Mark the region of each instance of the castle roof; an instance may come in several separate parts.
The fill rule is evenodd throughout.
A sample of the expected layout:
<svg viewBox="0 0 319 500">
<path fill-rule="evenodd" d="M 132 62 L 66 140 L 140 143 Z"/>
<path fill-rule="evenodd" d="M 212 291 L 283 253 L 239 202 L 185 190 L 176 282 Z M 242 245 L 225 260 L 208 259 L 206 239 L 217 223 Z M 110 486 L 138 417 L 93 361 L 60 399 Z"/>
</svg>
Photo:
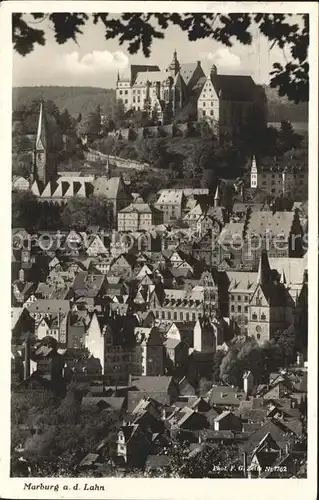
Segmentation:
<svg viewBox="0 0 319 500">
<path fill-rule="evenodd" d="M 245 75 L 225 75 L 215 74 L 210 76 L 212 83 L 218 95 L 221 91 L 222 100 L 241 101 L 251 101 L 255 98 L 256 86 L 251 76 Z"/>
<path fill-rule="evenodd" d="M 131 65 L 131 84 L 135 83 L 136 77 L 138 73 L 141 73 L 149 71 L 150 72 L 155 72 L 160 71 L 159 67 L 156 65 Z"/>
</svg>

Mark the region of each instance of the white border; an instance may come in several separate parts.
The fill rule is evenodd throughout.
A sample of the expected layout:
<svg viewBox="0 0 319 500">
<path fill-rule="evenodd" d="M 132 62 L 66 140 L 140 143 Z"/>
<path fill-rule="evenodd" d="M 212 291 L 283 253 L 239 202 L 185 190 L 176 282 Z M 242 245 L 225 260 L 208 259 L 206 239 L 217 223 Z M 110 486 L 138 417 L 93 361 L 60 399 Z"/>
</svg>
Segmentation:
<svg viewBox="0 0 319 500">
<path fill-rule="evenodd" d="M 0 498 L 99 498 L 122 499 L 193 499 L 203 500 L 213 498 L 220 500 L 238 497 L 265 499 L 273 498 L 288 499 L 316 499 L 317 446 L 317 410 L 318 318 L 318 242 L 317 238 L 318 224 L 318 8 L 316 2 L 267 3 L 263 2 L 129 2 L 41 1 L 9 1 L 0 3 L 0 146 L 1 156 L 0 209 L 2 224 L 1 271 L 0 276 L 2 320 L 1 329 L 1 347 L 0 351 L 1 363 L 0 393 L 2 397 L 0 452 Z M 282 480 L 203 479 L 94 479 L 31 479 L 33 484 L 60 484 L 59 493 L 23 490 L 24 483 L 31 480 L 9 477 L 10 434 L 10 314 L 10 264 L 11 227 L 10 206 L 11 180 L 11 96 L 12 74 L 11 12 L 101 12 L 106 11 L 115 13 L 128 11 L 147 12 L 164 11 L 191 12 L 270 12 L 309 13 L 311 38 L 309 51 L 310 71 L 309 142 L 309 247 L 308 255 L 309 269 L 309 377 L 308 406 L 309 412 L 308 479 Z M 72 487 L 77 483 L 82 487 L 86 484 L 104 484 L 105 491 L 96 492 L 82 491 L 76 494 Z M 64 485 L 68 486 L 68 491 L 62 489 Z"/>
</svg>

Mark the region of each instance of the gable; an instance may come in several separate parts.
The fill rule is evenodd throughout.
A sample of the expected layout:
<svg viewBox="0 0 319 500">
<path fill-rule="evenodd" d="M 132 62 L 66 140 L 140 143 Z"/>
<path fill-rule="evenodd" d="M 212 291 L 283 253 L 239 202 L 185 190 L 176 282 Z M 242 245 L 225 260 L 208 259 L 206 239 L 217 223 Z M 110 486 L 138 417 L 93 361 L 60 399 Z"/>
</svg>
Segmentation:
<svg viewBox="0 0 319 500">
<path fill-rule="evenodd" d="M 263 307 L 267 307 L 268 306 L 268 302 L 264 294 L 261 286 L 259 285 L 258 284 L 253 295 L 250 302 L 250 305 L 255 306 Z"/>
<path fill-rule="evenodd" d="M 199 97 L 199 100 L 206 100 L 204 99 L 210 100 L 208 99 L 214 100 L 218 100 L 218 96 L 214 87 L 212 83 L 210 78 L 207 78 L 207 79 L 203 87 Z"/>
</svg>

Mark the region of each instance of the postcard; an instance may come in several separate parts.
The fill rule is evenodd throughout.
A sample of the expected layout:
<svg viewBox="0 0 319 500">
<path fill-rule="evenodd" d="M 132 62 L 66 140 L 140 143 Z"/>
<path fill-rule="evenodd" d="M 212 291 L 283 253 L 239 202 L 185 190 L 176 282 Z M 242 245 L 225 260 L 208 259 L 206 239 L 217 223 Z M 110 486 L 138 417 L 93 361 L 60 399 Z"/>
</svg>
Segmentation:
<svg viewBox="0 0 319 500">
<path fill-rule="evenodd" d="M 1 254 L 2 320 L 0 497 L 6 498 L 152 499 L 156 500 L 259 498 L 316 499 L 318 320 L 318 8 L 316 2 L 169 2 L 7 1 L 0 7 L 1 69 L 0 95 L 2 171 L 1 189 L 3 246 Z"/>
</svg>

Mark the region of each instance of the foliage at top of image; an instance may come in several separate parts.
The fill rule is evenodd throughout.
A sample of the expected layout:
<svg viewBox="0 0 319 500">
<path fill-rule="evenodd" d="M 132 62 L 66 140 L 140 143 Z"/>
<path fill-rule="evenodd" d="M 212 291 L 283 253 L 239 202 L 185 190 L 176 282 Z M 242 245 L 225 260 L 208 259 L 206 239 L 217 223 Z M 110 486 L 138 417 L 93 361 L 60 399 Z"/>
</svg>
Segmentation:
<svg viewBox="0 0 319 500">
<path fill-rule="evenodd" d="M 282 49 L 288 45 L 292 60 L 283 65 L 277 62 L 273 64 L 270 83 L 271 87 L 278 88 L 279 96 L 285 96 L 296 103 L 308 101 L 309 93 L 309 65 L 307 60 L 309 41 L 309 14 L 302 14 L 302 23 L 298 24 L 289 23 L 292 14 L 233 13 L 229 14 L 203 13 L 125 13 L 118 15 L 103 13 L 92 14 L 94 24 L 103 23 L 105 27 L 105 40 L 117 39 L 120 45 L 127 42 L 129 54 L 135 54 L 141 50 L 145 57 L 150 57 L 152 44 L 155 39 L 164 39 L 166 29 L 171 25 L 177 26 L 183 31 L 188 32 L 188 40 L 193 41 L 207 38 L 220 42 L 229 47 L 233 45 L 234 38 L 244 45 L 251 45 L 253 38 L 250 29 L 253 25 L 272 43 L 271 48 L 275 45 Z M 34 20 L 28 23 L 22 13 L 14 13 L 13 18 L 13 42 L 14 50 L 24 56 L 30 53 L 37 44 L 44 46 L 46 42 L 45 31 L 34 26 L 35 22 L 40 24 L 45 20 L 49 22 L 54 32 L 56 42 L 61 45 L 70 40 L 77 42 L 78 36 L 83 33 L 83 29 L 90 19 L 89 15 L 85 13 L 55 13 L 49 14 L 35 13 L 31 14 Z"/>
</svg>

